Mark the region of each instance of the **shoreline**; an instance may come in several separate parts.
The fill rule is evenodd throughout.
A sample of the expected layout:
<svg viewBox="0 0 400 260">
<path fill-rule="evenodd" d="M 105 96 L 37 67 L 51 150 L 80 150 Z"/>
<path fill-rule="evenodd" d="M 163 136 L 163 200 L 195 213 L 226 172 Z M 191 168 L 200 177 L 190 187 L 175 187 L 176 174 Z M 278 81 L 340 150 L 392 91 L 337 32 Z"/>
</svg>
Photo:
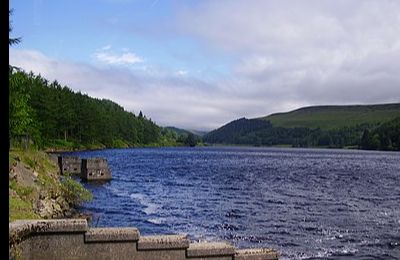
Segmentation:
<svg viewBox="0 0 400 260">
<path fill-rule="evenodd" d="M 311 149 L 328 150 L 349 151 L 353 151 L 376 152 L 400 152 L 400 151 L 396 150 L 381 150 L 361 149 L 357 147 L 353 146 L 345 147 L 341 148 L 337 147 L 315 146 L 311 147 L 295 147 L 288 145 L 273 145 L 269 146 L 265 145 L 237 144 L 203 144 L 205 145 L 195 146 L 196 147 L 214 147 L 219 148 L 217 147 L 248 148 L 266 148 L 289 149 L 305 149 L 303 150 Z M 174 146 L 159 146 L 155 145 L 153 146 L 143 146 L 121 147 L 106 147 L 102 148 L 82 149 L 76 149 L 72 150 L 66 149 L 59 149 L 49 148 L 42 150 L 48 154 L 57 154 L 73 152 L 82 152 L 97 151 L 113 149 L 134 149 L 139 148 L 137 149 L 148 148 L 189 148 L 189 146 L 180 145 Z"/>
</svg>

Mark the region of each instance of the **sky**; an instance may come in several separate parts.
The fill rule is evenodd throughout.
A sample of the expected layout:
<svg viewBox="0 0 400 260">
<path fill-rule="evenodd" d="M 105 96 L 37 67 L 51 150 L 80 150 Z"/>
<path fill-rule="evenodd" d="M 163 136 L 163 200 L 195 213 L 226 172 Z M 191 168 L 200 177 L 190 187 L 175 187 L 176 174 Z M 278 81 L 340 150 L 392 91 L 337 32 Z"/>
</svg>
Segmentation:
<svg viewBox="0 0 400 260">
<path fill-rule="evenodd" d="M 138 114 L 140 110 L 160 126 L 173 126 L 186 129 L 209 131 L 238 118 L 253 118 L 313 105 L 374 104 L 400 102 L 400 1 L 396 0 L 213 0 L 93 0 L 70 1 L 53 0 L 10 0 L 12 37 L 22 37 L 22 43 L 10 47 L 9 60 L 10 64 L 38 74 L 93 97 L 109 99 L 123 106 L 126 110 Z"/>
</svg>

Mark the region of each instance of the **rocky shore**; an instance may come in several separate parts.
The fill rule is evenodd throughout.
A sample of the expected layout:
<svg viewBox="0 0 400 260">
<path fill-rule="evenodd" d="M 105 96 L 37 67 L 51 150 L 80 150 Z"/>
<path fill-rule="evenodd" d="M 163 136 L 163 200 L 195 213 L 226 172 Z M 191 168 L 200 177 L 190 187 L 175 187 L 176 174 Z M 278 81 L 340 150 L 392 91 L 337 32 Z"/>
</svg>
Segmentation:
<svg viewBox="0 0 400 260">
<path fill-rule="evenodd" d="M 56 160 L 46 153 L 39 151 L 31 151 L 15 150 L 9 152 L 9 221 L 20 219 L 40 219 L 71 218 L 84 217 L 88 219 L 90 217 L 78 213 L 75 207 L 82 201 L 90 198 L 91 194 L 78 182 L 67 176 L 61 176 L 59 168 L 57 165 Z"/>
</svg>

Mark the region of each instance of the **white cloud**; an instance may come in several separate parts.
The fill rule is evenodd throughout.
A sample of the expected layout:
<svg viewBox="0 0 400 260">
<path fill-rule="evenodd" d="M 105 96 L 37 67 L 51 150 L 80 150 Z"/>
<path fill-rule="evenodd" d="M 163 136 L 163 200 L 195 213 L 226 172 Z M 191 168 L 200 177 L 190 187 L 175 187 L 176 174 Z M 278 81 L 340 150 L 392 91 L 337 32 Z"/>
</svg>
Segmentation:
<svg viewBox="0 0 400 260">
<path fill-rule="evenodd" d="M 400 101 L 400 77 L 398 71 L 400 64 L 400 1 L 384 0 L 294 1 L 265 1 L 261 0 L 241 1 L 231 1 L 227 0 L 213 1 L 206 0 L 180 9 L 177 23 L 182 33 L 202 40 L 208 47 L 238 57 L 232 65 L 233 78 L 237 81 L 225 88 L 251 98 L 264 97 L 267 101 L 272 96 L 283 103 L 304 104 L 308 105 L 321 104 L 374 103 Z"/>
<path fill-rule="evenodd" d="M 187 70 L 178 70 L 177 72 L 176 70 L 176 75 L 181 76 L 185 76 L 189 73 L 188 72 Z"/>
<path fill-rule="evenodd" d="M 111 51 L 111 45 L 107 45 L 96 51 L 93 55 L 93 56 L 96 60 L 101 62 L 104 63 L 112 65 L 130 65 L 144 62 L 143 58 L 142 58 L 138 56 L 134 53 L 130 52 L 126 49 L 123 49 L 123 53 L 121 54 L 116 54 Z"/>
</svg>

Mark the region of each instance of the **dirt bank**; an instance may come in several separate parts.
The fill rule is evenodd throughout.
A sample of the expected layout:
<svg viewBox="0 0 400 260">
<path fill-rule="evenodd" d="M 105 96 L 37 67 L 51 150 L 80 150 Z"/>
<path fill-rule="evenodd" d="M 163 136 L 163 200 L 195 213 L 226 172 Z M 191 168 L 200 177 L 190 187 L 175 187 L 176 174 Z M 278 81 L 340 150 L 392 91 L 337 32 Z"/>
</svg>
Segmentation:
<svg viewBox="0 0 400 260">
<path fill-rule="evenodd" d="M 31 150 L 13 150 L 9 152 L 9 221 L 20 219 L 39 219 L 62 218 L 85 216 L 81 215 L 75 210 L 76 206 L 83 201 L 91 198 L 91 194 L 78 182 L 67 176 L 60 176 L 60 172 L 55 159 L 44 152 Z"/>
</svg>

